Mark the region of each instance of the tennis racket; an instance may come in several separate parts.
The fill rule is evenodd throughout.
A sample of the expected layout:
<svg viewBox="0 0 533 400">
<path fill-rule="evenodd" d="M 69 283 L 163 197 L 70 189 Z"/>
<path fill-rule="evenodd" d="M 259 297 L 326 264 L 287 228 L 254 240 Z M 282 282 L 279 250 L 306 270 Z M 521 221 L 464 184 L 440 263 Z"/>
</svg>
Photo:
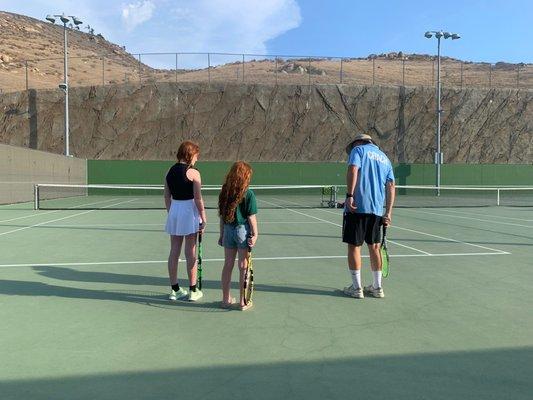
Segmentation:
<svg viewBox="0 0 533 400">
<path fill-rule="evenodd" d="M 200 231 L 198 238 L 198 251 L 197 272 L 197 287 L 200 291 L 202 288 L 202 265 L 203 251 L 202 238 L 202 234 Z"/>
<path fill-rule="evenodd" d="M 253 301 L 252 300 L 254 288 L 253 269 L 252 248 L 248 246 L 247 261 L 247 266 L 244 277 L 243 292 L 243 296 L 245 306 L 249 304 Z"/>
<path fill-rule="evenodd" d="M 383 237 L 382 239 L 380 251 L 382 264 L 382 276 L 386 278 L 389 274 L 389 256 L 387 247 L 386 234 L 387 227 L 384 224 L 383 229 Z"/>
</svg>

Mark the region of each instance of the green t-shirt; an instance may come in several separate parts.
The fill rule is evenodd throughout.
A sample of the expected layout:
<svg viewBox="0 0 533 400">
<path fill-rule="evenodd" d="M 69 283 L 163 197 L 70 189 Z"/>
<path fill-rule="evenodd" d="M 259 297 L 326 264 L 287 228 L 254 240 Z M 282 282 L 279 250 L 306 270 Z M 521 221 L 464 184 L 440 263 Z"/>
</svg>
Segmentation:
<svg viewBox="0 0 533 400">
<path fill-rule="evenodd" d="M 243 199 L 239 204 L 236 209 L 235 214 L 235 218 L 232 225 L 243 225 L 247 222 L 247 218 L 251 215 L 257 214 L 257 203 L 255 195 L 252 190 L 248 189 Z"/>
</svg>

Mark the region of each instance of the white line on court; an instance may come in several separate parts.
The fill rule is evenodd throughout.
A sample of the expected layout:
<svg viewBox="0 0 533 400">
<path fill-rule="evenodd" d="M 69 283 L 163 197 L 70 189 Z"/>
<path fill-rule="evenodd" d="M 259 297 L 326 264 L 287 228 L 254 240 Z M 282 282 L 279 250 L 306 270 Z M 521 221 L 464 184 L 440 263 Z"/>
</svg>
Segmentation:
<svg viewBox="0 0 533 400">
<path fill-rule="evenodd" d="M 477 221 L 482 222 L 489 222 L 493 224 L 507 225 L 520 227 L 533 228 L 533 225 L 526 225 L 507 222 L 497 221 L 477 218 L 473 217 L 469 217 L 458 215 L 453 215 L 453 217 L 454 218 L 465 219 Z M 431 215 L 444 216 L 449 218 L 452 215 L 448 214 L 444 214 L 435 212 L 420 210 L 407 210 L 409 211 L 417 213 L 422 213 Z"/>
<path fill-rule="evenodd" d="M 164 221 L 160 223 L 126 223 L 104 224 L 57 224 L 49 225 L 50 227 L 59 228 L 69 228 L 74 227 L 78 228 L 91 227 L 106 227 L 135 226 L 164 226 Z M 317 221 L 283 221 L 261 221 L 261 224 L 291 224 L 295 225 L 300 224 L 318 224 L 322 222 Z"/>
<path fill-rule="evenodd" d="M 66 211 L 88 206 L 104 203 L 117 200 L 118 199 L 107 199 L 109 200 L 105 200 L 96 202 L 87 203 L 67 208 L 59 210 L 56 210 L 44 212 L 36 212 L 30 215 L 23 216 L 9 219 L 5 220 L 0 220 L 0 223 L 14 221 L 16 220 L 29 218 L 31 217 L 40 216 L 52 213 L 57 213 L 61 211 Z"/>
<path fill-rule="evenodd" d="M 403 230 L 414 232 L 419 234 L 437 238 L 442 239 L 448 241 L 459 243 L 487 250 L 494 251 L 494 254 L 511 254 L 510 252 L 502 251 L 504 250 L 495 249 L 467 242 L 462 241 L 455 239 L 436 235 L 428 233 L 407 228 L 401 227 L 397 225 L 393 225 L 393 228 Z M 320 211 L 328 212 L 334 214 L 338 214 L 331 211 L 319 209 Z"/>
<path fill-rule="evenodd" d="M 0 235 L 1 236 L 9 234 L 28 229 L 44 225 L 50 223 L 59 221 L 67 219 L 86 214 L 96 211 L 95 208 L 94 210 L 90 210 L 59 218 L 42 222 L 28 226 L 22 227 L 9 231 L 5 232 L 1 232 Z M 124 201 L 102 207 L 103 208 L 107 208 L 115 206 L 121 204 L 127 203 L 135 200 L 136 199 L 132 199 L 130 200 Z"/>
<path fill-rule="evenodd" d="M 166 264 L 169 260 L 140 260 L 138 261 L 113 261 L 91 262 L 74 262 L 70 263 L 66 262 L 56 263 L 37 263 L 15 264 L 0 264 L 0 268 L 17 267 L 32 267 L 77 266 L 108 265 L 120 265 L 143 264 Z M 452 253 L 430 254 L 411 254 L 391 255 L 391 258 L 429 257 L 441 257 L 464 256 L 491 256 L 508 254 L 509 253 L 478 252 L 476 253 Z M 333 255 L 329 256 L 298 256 L 276 257 L 254 257 L 254 261 L 272 261 L 295 260 L 309 260 L 332 259 L 342 259 L 346 258 L 346 255 Z M 223 262 L 224 258 L 212 258 L 210 259 L 203 259 L 203 262 Z M 363 255 L 362 258 L 368 258 L 368 255 Z M 185 261 L 180 259 L 181 263 Z"/>
<path fill-rule="evenodd" d="M 444 237 L 419 231 L 407 228 L 406 228 L 395 226 L 396 229 L 404 230 L 424 235 L 441 239 L 459 243 L 487 250 L 493 251 L 500 254 L 511 254 L 511 253 L 501 250 L 495 249 L 488 247 L 458 240 Z"/>
<path fill-rule="evenodd" d="M 440 212 L 444 212 L 456 214 L 469 215 L 474 215 L 481 216 L 487 218 L 497 218 L 509 220 L 516 220 L 524 222 L 533 222 L 533 220 L 531 219 L 526 219 L 513 217 L 494 215 L 488 215 L 480 213 L 471 212 L 467 212 L 454 210 L 445 209 L 441 209 Z M 494 222 L 498 223 L 498 221 L 492 221 L 490 222 Z"/>
<path fill-rule="evenodd" d="M 342 225 L 323 219 L 302 212 L 289 208 L 285 207 L 275 203 L 269 202 L 264 200 L 260 200 L 267 203 L 273 205 L 280 207 L 283 209 L 297 213 L 307 217 L 315 219 L 320 221 L 326 223 L 342 228 Z M 426 252 L 410 246 L 405 245 L 389 239 L 389 242 L 399 246 L 413 250 L 426 255 L 431 255 L 431 253 Z M 300 204 L 289 201 L 289 202 L 293 204 L 298 205 Z M 280 199 L 272 198 L 276 200 L 282 200 Z M 333 214 L 338 215 L 337 212 Z"/>
</svg>

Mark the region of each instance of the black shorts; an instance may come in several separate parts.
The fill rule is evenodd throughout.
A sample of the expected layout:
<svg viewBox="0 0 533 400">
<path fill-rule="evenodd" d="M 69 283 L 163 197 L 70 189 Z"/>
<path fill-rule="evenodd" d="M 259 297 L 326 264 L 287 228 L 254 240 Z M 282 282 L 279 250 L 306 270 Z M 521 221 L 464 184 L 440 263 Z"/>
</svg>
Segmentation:
<svg viewBox="0 0 533 400">
<path fill-rule="evenodd" d="M 368 244 L 376 244 L 381 242 L 381 233 L 382 217 L 373 214 L 353 213 L 345 212 L 343 218 L 343 225 L 342 240 L 346 243 L 357 246 L 361 246 L 365 242 Z"/>
</svg>

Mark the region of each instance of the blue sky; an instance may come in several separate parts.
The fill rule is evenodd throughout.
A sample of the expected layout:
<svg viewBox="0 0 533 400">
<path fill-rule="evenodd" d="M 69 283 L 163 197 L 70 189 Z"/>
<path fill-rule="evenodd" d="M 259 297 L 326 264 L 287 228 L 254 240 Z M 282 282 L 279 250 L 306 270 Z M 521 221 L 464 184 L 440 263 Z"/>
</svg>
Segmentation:
<svg viewBox="0 0 533 400">
<path fill-rule="evenodd" d="M 124 46 L 131 52 L 234 52 L 238 53 L 343 56 L 363 57 L 369 54 L 396 51 L 432 54 L 436 52 L 436 41 L 424 38 L 423 33 L 427 30 L 441 29 L 461 33 L 462 39 L 453 42 L 449 40 L 443 43 L 442 54 L 466 60 L 492 62 L 533 62 L 533 0 L 450 0 L 446 1 L 396 0 L 369 1 L 351 0 L 108 0 L 0 0 L 0 9 L 43 19 L 47 13 L 64 13 L 76 15 L 111 41 Z"/>
</svg>

